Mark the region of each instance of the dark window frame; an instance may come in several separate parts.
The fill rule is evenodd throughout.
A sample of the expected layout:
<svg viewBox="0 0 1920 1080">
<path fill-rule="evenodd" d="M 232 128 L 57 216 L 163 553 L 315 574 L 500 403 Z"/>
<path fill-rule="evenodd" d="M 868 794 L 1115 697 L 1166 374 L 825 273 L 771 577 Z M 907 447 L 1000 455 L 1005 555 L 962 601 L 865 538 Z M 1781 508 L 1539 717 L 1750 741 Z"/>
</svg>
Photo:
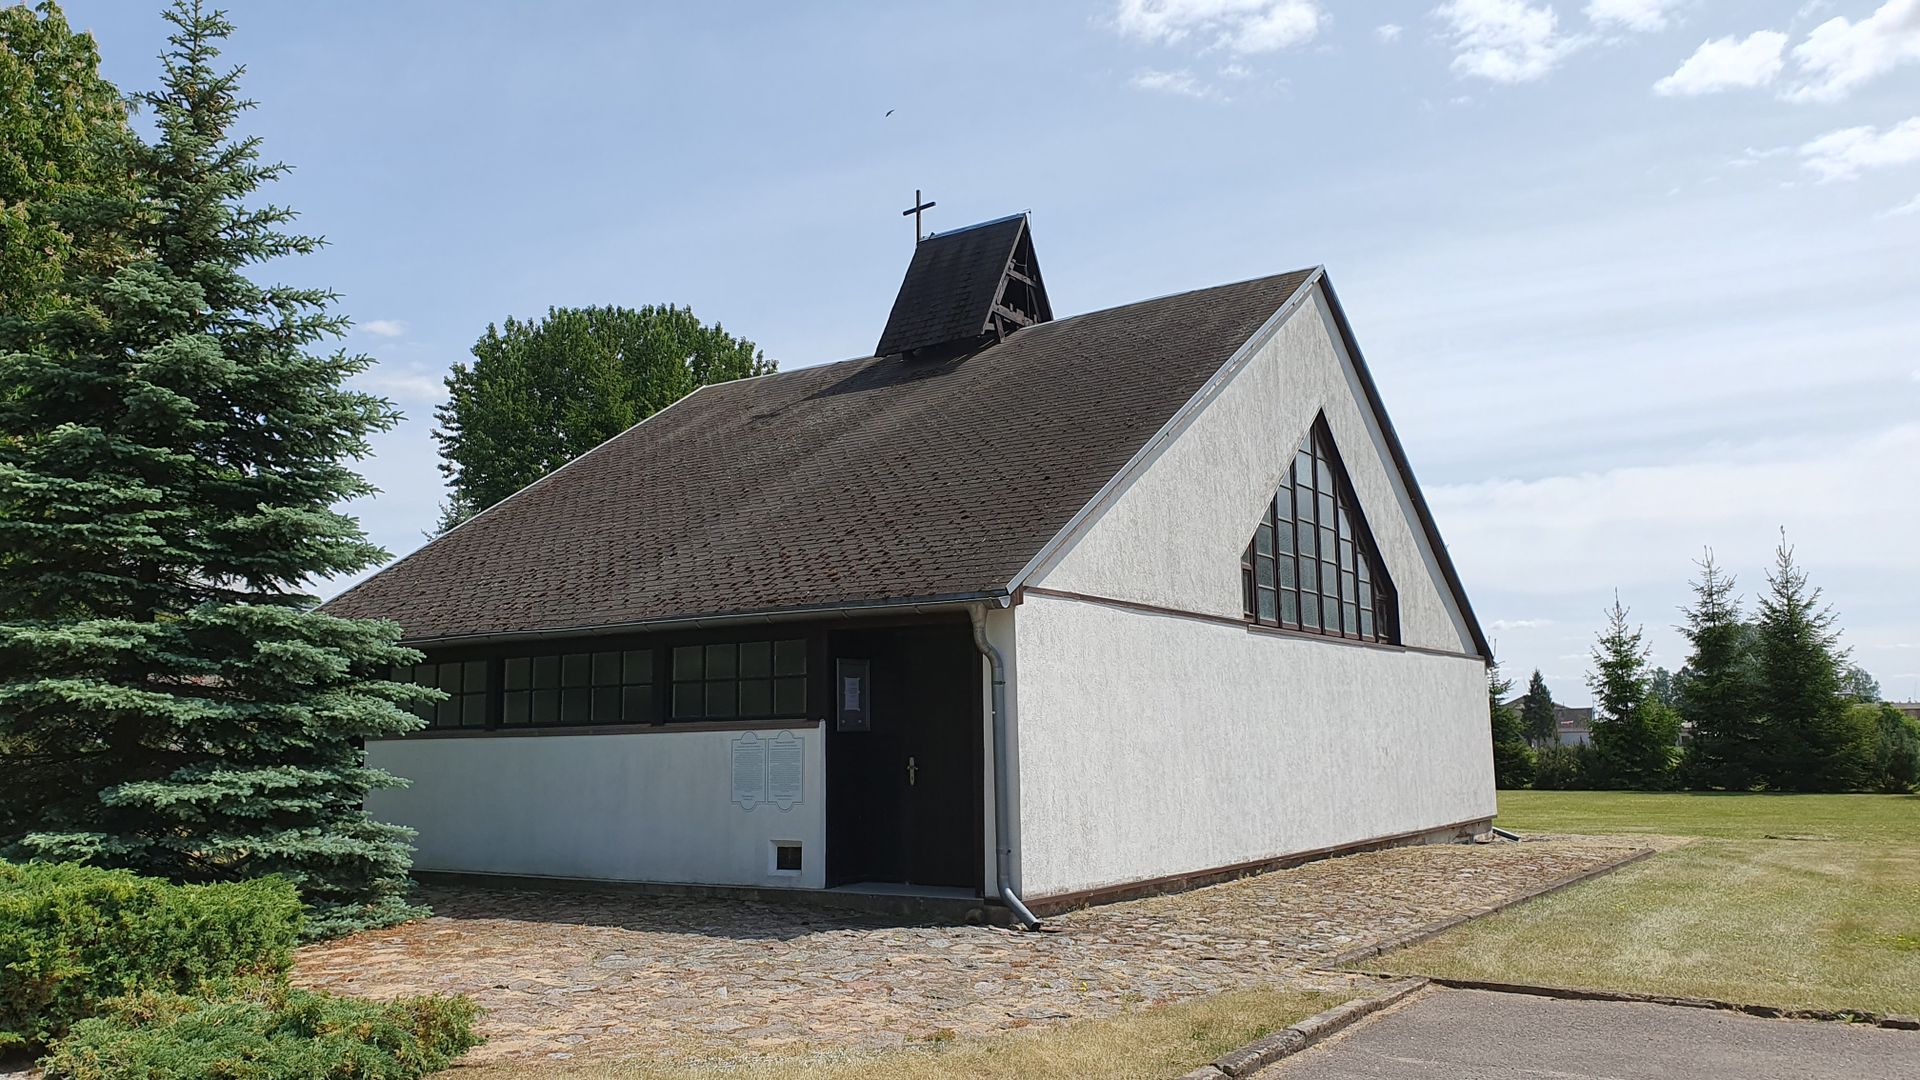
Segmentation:
<svg viewBox="0 0 1920 1080">
<path fill-rule="evenodd" d="M 494 660 L 500 667 L 498 721 L 494 727 L 507 730 L 654 724 L 658 716 L 658 666 L 655 647 L 644 643 L 579 642 L 553 649 L 510 653 Z"/>
<path fill-rule="evenodd" d="M 430 651 L 421 664 L 394 669 L 395 681 L 410 682 L 419 671 L 439 686 L 443 667 L 460 671 L 457 704 L 436 703 L 408 708 L 429 724 L 411 735 L 483 734 L 524 735 L 730 727 L 751 728 L 805 723 L 815 710 L 816 633 L 810 629 L 769 634 L 764 627 L 752 639 L 741 641 L 740 631 L 688 631 L 666 634 L 596 636 L 520 645 L 472 646 Z M 672 657 L 677 648 L 732 649 L 764 645 L 771 665 L 776 642 L 786 643 L 778 674 L 764 678 L 768 702 L 739 710 L 737 677 L 734 681 L 735 715 L 674 715 Z M 544 709 L 533 700 L 536 694 L 552 695 Z M 775 681 L 784 685 L 777 702 L 772 700 Z M 443 712 L 455 718 L 453 723 L 438 722 Z M 477 673 L 471 687 L 464 676 L 470 671 Z"/>
<path fill-rule="evenodd" d="M 804 636 L 776 636 L 744 641 L 682 642 L 671 647 L 668 723 L 802 719 L 809 713 L 808 686 L 811 650 Z"/>
<path fill-rule="evenodd" d="M 1327 637 L 1392 645 L 1400 644 L 1397 592 L 1385 567 L 1323 412 L 1316 417 L 1287 470 L 1285 482 L 1270 499 L 1242 558 L 1244 619 L 1254 625 Z"/>
</svg>

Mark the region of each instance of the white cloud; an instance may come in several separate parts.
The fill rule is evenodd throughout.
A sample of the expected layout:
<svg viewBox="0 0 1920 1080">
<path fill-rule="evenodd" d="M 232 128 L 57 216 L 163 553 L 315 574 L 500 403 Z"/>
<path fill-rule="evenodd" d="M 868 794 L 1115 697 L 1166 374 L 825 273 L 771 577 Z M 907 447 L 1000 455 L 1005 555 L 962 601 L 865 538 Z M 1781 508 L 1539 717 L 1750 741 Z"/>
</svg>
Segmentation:
<svg viewBox="0 0 1920 1080">
<path fill-rule="evenodd" d="M 1123 34 L 1149 43 L 1172 44 L 1200 40 L 1204 47 L 1216 47 L 1243 54 L 1272 52 L 1313 40 L 1328 16 L 1316 0 L 1120 0 L 1113 24 Z"/>
<path fill-rule="evenodd" d="M 1889 0 L 1867 17 L 1857 22 L 1838 16 L 1815 27 L 1805 40 L 1791 51 L 1803 81 L 1790 90 L 1785 97 L 1795 102 L 1832 102 L 1845 98 L 1858 86 L 1902 64 L 1920 61 L 1920 0 Z"/>
<path fill-rule="evenodd" d="M 1237 62 L 1233 62 L 1225 65 L 1219 69 L 1219 73 L 1222 77 L 1236 79 L 1244 79 L 1252 77 L 1254 73 L 1251 69 Z"/>
<path fill-rule="evenodd" d="M 399 337 L 405 334 L 407 330 L 407 325 L 403 320 L 376 319 L 356 324 L 358 329 L 377 336 L 390 338 Z"/>
<path fill-rule="evenodd" d="M 1549 626 L 1554 624 L 1554 620 L 1541 618 L 1531 618 L 1529 619 L 1495 619 L 1487 623 L 1487 627 L 1494 630 L 1521 629 L 1531 629 Z"/>
<path fill-rule="evenodd" d="M 1888 499 L 1886 492 L 1920 490 L 1920 425 L 1907 424 L 1857 437 L 1803 443 L 1717 447 L 1694 459 L 1519 481 L 1508 480 L 1430 487 L 1427 492 L 1466 581 L 1494 583 L 1504 592 L 1530 597 L 1539 612 L 1549 598 L 1599 595 L 1618 586 L 1628 598 L 1685 572 L 1704 544 L 1711 544 L 1734 565 L 1756 565 L 1784 526 L 1807 560 L 1831 579 L 1869 580 L 1886 574 L 1888 587 L 1908 588 L 1916 580 L 1910 539 L 1920 527 L 1920 501 Z M 1816 501 L 1802 497 L 1809 490 L 1823 491 Z M 1875 469 L 1860 469 L 1861 461 L 1877 462 Z"/>
<path fill-rule="evenodd" d="M 1740 157 L 1727 161 L 1728 166 L 1736 168 L 1745 168 L 1754 166 L 1764 161 L 1784 155 L 1790 152 L 1792 148 L 1785 146 L 1779 146 L 1762 150 L 1751 147 L 1745 148 Z"/>
<path fill-rule="evenodd" d="M 1782 55 L 1788 36 L 1780 31 L 1756 31 L 1744 39 L 1731 36 L 1706 41 L 1672 74 L 1654 83 L 1654 92 L 1666 96 L 1694 96 L 1732 88 L 1751 88 L 1768 84 L 1777 77 L 1783 66 Z"/>
<path fill-rule="evenodd" d="M 1854 179 L 1862 170 L 1920 161 L 1920 116 L 1916 116 L 1880 132 L 1868 125 L 1837 130 L 1807 142 L 1798 149 L 1805 166 L 1818 174 L 1823 182 Z"/>
<path fill-rule="evenodd" d="M 443 373 L 436 373 L 377 366 L 355 378 L 352 383 L 359 389 L 390 398 L 400 404 L 435 404 L 445 399 L 447 395 Z"/>
<path fill-rule="evenodd" d="M 1883 216 L 1890 217 L 1910 216 L 1920 214 L 1920 194 L 1916 194 L 1912 199 L 1887 211 Z M 1920 384 L 1920 369 L 1916 369 L 1913 374 L 1913 381 Z"/>
<path fill-rule="evenodd" d="M 1550 5 L 1533 6 L 1522 0 L 1450 0 L 1434 9 L 1434 15 L 1447 21 L 1456 53 L 1452 66 L 1456 73 L 1508 84 L 1538 80 L 1550 72 L 1561 59 L 1580 44 L 1579 40 L 1562 35 L 1557 29 L 1557 16 Z"/>
<path fill-rule="evenodd" d="M 1667 29 L 1669 15 L 1683 4 L 1684 0 L 1591 0 L 1584 9 L 1589 19 L 1597 25 L 1616 26 L 1636 32 L 1650 33 Z"/>
<path fill-rule="evenodd" d="M 1152 69 L 1145 69 L 1132 76 L 1130 84 L 1139 89 L 1204 100 L 1217 99 L 1219 95 L 1212 87 L 1198 81 L 1187 71 L 1168 71 Z"/>
<path fill-rule="evenodd" d="M 1377 39 L 1383 42 L 1393 42 L 1398 40 L 1403 32 L 1403 28 L 1397 24 L 1389 23 L 1377 26 L 1374 32 Z"/>
</svg>

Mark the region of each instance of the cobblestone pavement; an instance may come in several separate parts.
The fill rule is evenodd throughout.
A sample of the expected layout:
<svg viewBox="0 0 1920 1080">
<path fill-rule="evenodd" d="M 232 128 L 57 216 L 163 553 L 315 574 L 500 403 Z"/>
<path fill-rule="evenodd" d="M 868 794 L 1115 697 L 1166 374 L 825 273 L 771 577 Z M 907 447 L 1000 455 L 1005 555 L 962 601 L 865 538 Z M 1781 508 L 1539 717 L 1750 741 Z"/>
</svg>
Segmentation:
<svg viewBox="0 0 1920 1080">
<path fill-rule="evenodd" d="M 1627 856 L 1639 840 L 1584 838 L 1516 844 L 1407 847 L 1335 858 L 1203 889 L 1088 909 L 1049 920 L 1058 933 L 1028 934 L 983 927 L 902 927 L 881 917 L 754 902 L 550 892 L 429 889 L 433 918 L 301 949 L 295 979 L 304 986 L 377 997 L 433 992 L 469 993 L 488 1011 L 481 1028 L 491 1041 L 469 1055 L 470 1062 L 509 1057 L 686 1059 L 895 1046 L 917 1040 L 981 1036 L 1260 984 L 1341 991 L 1352 984 L 1349 976 L 1314 970 L 1317 959 L 1410 930 Z"/>
</svg>

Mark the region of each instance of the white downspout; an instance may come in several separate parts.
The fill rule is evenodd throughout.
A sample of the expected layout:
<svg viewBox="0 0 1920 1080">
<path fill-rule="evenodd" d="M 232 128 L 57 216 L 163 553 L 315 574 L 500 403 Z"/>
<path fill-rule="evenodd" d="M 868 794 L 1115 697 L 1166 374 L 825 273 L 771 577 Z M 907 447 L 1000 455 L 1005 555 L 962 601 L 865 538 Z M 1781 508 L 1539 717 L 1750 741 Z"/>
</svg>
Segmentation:
<svg viewBox="0 0 1920 1080">
<path fill-rule="evenodd" d="M 1006 708 L 1006 683 L 1004 657 L 987 637 L 984 605 L 974 604 L 969 607 L 976 647 L 989 663 L 991 678 L 991 703 L 997 891 L 1001 900 L 1029 930 L 1041 929 L 1041 920 L 1032 914 L 1015 891 L 1012 884 L 1011 791 L 1009 779 L 1010 752 Z"/>
</svg>

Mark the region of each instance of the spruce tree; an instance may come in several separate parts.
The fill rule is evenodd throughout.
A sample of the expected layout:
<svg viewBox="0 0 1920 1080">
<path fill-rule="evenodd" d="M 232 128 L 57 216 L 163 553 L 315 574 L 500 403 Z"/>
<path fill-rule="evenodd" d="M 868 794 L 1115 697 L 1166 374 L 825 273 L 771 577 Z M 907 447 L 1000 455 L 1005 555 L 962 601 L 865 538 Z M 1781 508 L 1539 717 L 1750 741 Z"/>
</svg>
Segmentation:
<svg viewBox="0 0 1920 1080">
<path fill-rule="evenodd" d="M 1522 723 L 1527 741 L 1535 746 L 1557 745 L 1559 737 L 1557 711 L 1550 691 L 1541 672 L 1535 668 L 1530 678 L 1527 692 L 1522 702 L 1521 711 Z"/>
<path fill-rule="evenodd" d="M 1868 766 L 1854 726 L 1849 721 L 1840 678 L 1848 656 L 1839 648 L 1835 612 L 1821 602 L 1821 591 L 1809 585 L 1807 574 L 1797 564 L 1783 531 L 1772 570 L 1767 575 L 1768 592 L 1760 599 L 1757 626 L 1763 776 L 1769 788 L 1798 791 L 1844 791 L 1862 786 Z"/>
<path fill-rule="evenodd" d="M 1497 663 L 1490 663 L 1487 668 L 1492 746 L 1496 787 L 1502 789 L 1524 788 L 1531 782 L 1534 768 L 1534 756 L 1526 741 L 1520 714 L 1505 701 L 1512 691 L 1512 682 L 1502 677 Z"/>
<path fill-rule="evenodd" d="M 311 351 L 345 329 L 327 290 L 255 284 L 245 268 L 313 251 L 319 241 L 283 231 L 293 212 L 244 201 L 285 166 L 260 163 L 258 139 L 228 136 L 242 109 L 237 70 L 216 70 L 217 44 L 232 27 L 194 2 L 175 0 L 162 89 L 140 97 L 158 127 L 155 141 L 131 148 L 132 195 L 110 209 L 133 254 L 120 264 L 64 282 L 74 301 L 24 323 L 0 365 L 0 543 L 12 560 L 0 586 L 0 732 L 5 799 L 0 844 L 8 857 L 82 860 L 192 882 L 284 874 L 302 890 L 316 933 L 404 918 L 409 831 L 372 821 L 362 808 L 367 791 L 399 782 L 365 764 L 360 741 L 418 727 L 405 708 L 420 692 L 378 676 L 418 655 L 396 645 L 398 626 L 322 615 L 303 589 L 313 577 L 356 572 L 385 557 L 335 505 L 372 490 L 345 462 L 367 453 L 367 436 L 396 422 L 390 403 L 344 386 L 371 358 Z"/>
<path fill-rule="evenodd" d="M 1667 785 L 1678 728 L 1678 718 L 1652 695 L 1646 661 L 1651 649 L 1643 643 L 1643 628 L 1628 626 L 1626 610 L 1617 598 L 1608 613 L 1608 628 L 1600 635 L 1592 654 L 1594 669 L 1589 678 L 1595 710 L 1591 736 L 1600 780 L 1605 786 L 1655 790 Z"/>
<path fill-rule="evenodd" d="M 1679 687 L 1678 710 L 1691 735 L 1683 760 L 1684 779 L 1691 786 L 1746 791 L 1762 778 L 1752 636 L 1744 623 L 1733 576 L 1723 573 L 1709 548 L 1698 562 L 1698 577 L 1689 583 L 1695 598 L 1683 611 L 1687 622 L 1679 628 L 1692 647 Z"/>
</svg>

